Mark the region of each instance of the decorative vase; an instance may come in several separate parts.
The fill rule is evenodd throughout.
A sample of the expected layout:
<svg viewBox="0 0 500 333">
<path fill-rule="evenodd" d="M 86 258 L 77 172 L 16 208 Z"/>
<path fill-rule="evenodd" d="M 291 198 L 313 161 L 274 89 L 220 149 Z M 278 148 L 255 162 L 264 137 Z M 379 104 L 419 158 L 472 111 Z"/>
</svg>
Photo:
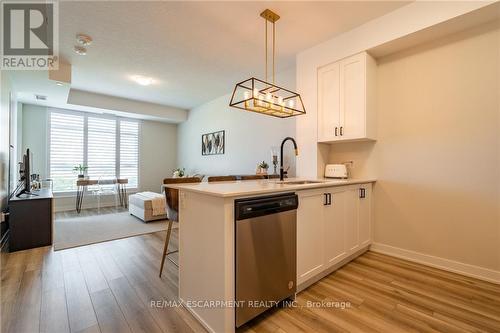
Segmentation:
<svg viewBox="0 0 500 333">
<path fill-rule="evenodd" d="M 268 169 L 260 167 L 257 167 L 256 172 L 257 175 L 267 175 L 267 173 Z"/>
<path fill-rule="evenodd" d="M 274 168 L 274 175 L 277 175 L 278 157 L 278 147 L 272 147 L 271 150 L 272 163 Z"/>
</svg>

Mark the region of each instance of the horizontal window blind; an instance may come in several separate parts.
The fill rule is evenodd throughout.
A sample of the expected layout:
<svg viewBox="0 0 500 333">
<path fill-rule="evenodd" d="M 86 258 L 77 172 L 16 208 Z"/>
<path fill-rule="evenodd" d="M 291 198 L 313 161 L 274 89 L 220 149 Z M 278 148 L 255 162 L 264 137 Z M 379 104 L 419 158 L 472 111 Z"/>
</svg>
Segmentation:
<svg viewBox="0 0 500 333">
<path fill-rule="evenodd" d="M 138 172 L 139 150 L 139 125 L 137 122 L 129 121 L 122 121 L 120 123 L 120 178 L 127 178 L 129 181 L 129 186 L 135 189 L 138 185 Z"/>
<path fill-rule="evenodd" d="M 73 191 L 76 190 L 75 173 L 72 169 L 77 165 L 84 164 L 84 117 L 81 115 L 68 114 L 64 113 L 51 112 L 50 117 L 50 176 L 53 180 L 53 188 L 55 192 Z"/>
<path fill-rule="evenodd" d="M 103 118 L 88 117 L 87 134 L 87 157 L 88 175 L 90 179 L 102 180 L 116 178 L 116 120 Z M 113 188 L 113 185 L 102 186 L 108 188 Z M 89 187 L 89 190 L 93 190 L 93 187 Z"/>
<path fill-rule="evenodd" d="M 74 166 L 82 164 L 88 167 L 87 174 L 91 179 L 101 180 L 116 178 L 128 178 L 128 188 L 138 188 L 139 184 L 138 174 L 139 154 L 139 133 L 140 125 L 138 121 L 119 118 L 113 118 L 91 114 L 59 111 L 52 110 L 50 114 L 50 176 L 54 181 L 54 192 L 67 192 L 76 191 L 76 182 L 77 172 L 73 171 Z M 87 189 L 93 190 L 94 186 Z"/>
</svg>

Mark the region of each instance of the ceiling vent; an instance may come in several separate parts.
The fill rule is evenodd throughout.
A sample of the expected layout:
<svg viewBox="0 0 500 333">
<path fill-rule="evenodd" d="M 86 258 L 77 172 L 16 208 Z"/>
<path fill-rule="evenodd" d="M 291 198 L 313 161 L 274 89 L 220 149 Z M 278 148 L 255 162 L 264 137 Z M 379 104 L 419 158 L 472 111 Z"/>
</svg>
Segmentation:
<svg viewBox="0 0 500 333">
<path fill-rule="evenodd" d="M 36 100 L 45 101 L 47 100 L 47 96 L 43 95 L 35 94 L 35 96 Z"/>
</svg>

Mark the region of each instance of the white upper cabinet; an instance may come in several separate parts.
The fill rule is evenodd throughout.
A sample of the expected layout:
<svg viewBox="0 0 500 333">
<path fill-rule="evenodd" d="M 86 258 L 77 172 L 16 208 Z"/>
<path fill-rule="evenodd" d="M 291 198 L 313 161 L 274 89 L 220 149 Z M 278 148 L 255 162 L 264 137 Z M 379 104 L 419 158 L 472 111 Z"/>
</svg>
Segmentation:
<svg viewBox="0 0 500 333">
<path fill-rule="evenodd" d="M 322 96 L 318 100 L 318 110 L 328 110 L 328 112 L 318 112 L 318 125 L 319 141 L 327 140 L 329 137 L 334 136 L 335 132 L 333 131 L 339 131 L 340 123 L 340 76 L 339 63 L 335 63 L 322 69 L 318 74 L 318 96 Z"/>
<path fill-rule="evenodd" d="M 322 67 L 318 69 L 318 142 L 354 141 L 359 140 L 375 140 L 375 86 L 376 62 L 368 53 L 363 52 Z"/>
</svg>

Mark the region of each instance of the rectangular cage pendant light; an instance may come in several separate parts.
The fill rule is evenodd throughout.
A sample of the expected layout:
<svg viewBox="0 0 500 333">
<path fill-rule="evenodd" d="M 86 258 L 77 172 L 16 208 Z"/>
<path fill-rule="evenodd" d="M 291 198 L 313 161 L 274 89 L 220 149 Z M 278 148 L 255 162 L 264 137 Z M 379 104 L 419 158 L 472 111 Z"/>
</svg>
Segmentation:
<svg viewBox="0 0 500 333">
<path fill-rule="evenodd" d="M 253 77 L 236 84 L 229 106 L 249 111 L 260 113 L 281 118 L 285 118 L 306 113 L 304 107 L 302 100 L 299 94 L 289 90 Z"/>
<path fill-rule="evenodd" d="M 271 22 L 273 27 L 272 34 L 272 83 L 267 82 L 253 77 L 241 82 L 237 83 L 233 91 L 229 106 L 253 112 L 281 118 L 286 118 L 299 115 L 306 113 L 300 94 L 281 87 L 275 84 L 275 23 L 280 17 L 275 13 L 267 9 L 259 15 L 265 19 L 265 49 L 266 53 L 265 68 L 265 78 L 267 81 L 268 57 L 268 52 L 267 48 L 268 44 L 267 38 L 268 34 L 267 30 L 268 22 Z"/>
</svg>

